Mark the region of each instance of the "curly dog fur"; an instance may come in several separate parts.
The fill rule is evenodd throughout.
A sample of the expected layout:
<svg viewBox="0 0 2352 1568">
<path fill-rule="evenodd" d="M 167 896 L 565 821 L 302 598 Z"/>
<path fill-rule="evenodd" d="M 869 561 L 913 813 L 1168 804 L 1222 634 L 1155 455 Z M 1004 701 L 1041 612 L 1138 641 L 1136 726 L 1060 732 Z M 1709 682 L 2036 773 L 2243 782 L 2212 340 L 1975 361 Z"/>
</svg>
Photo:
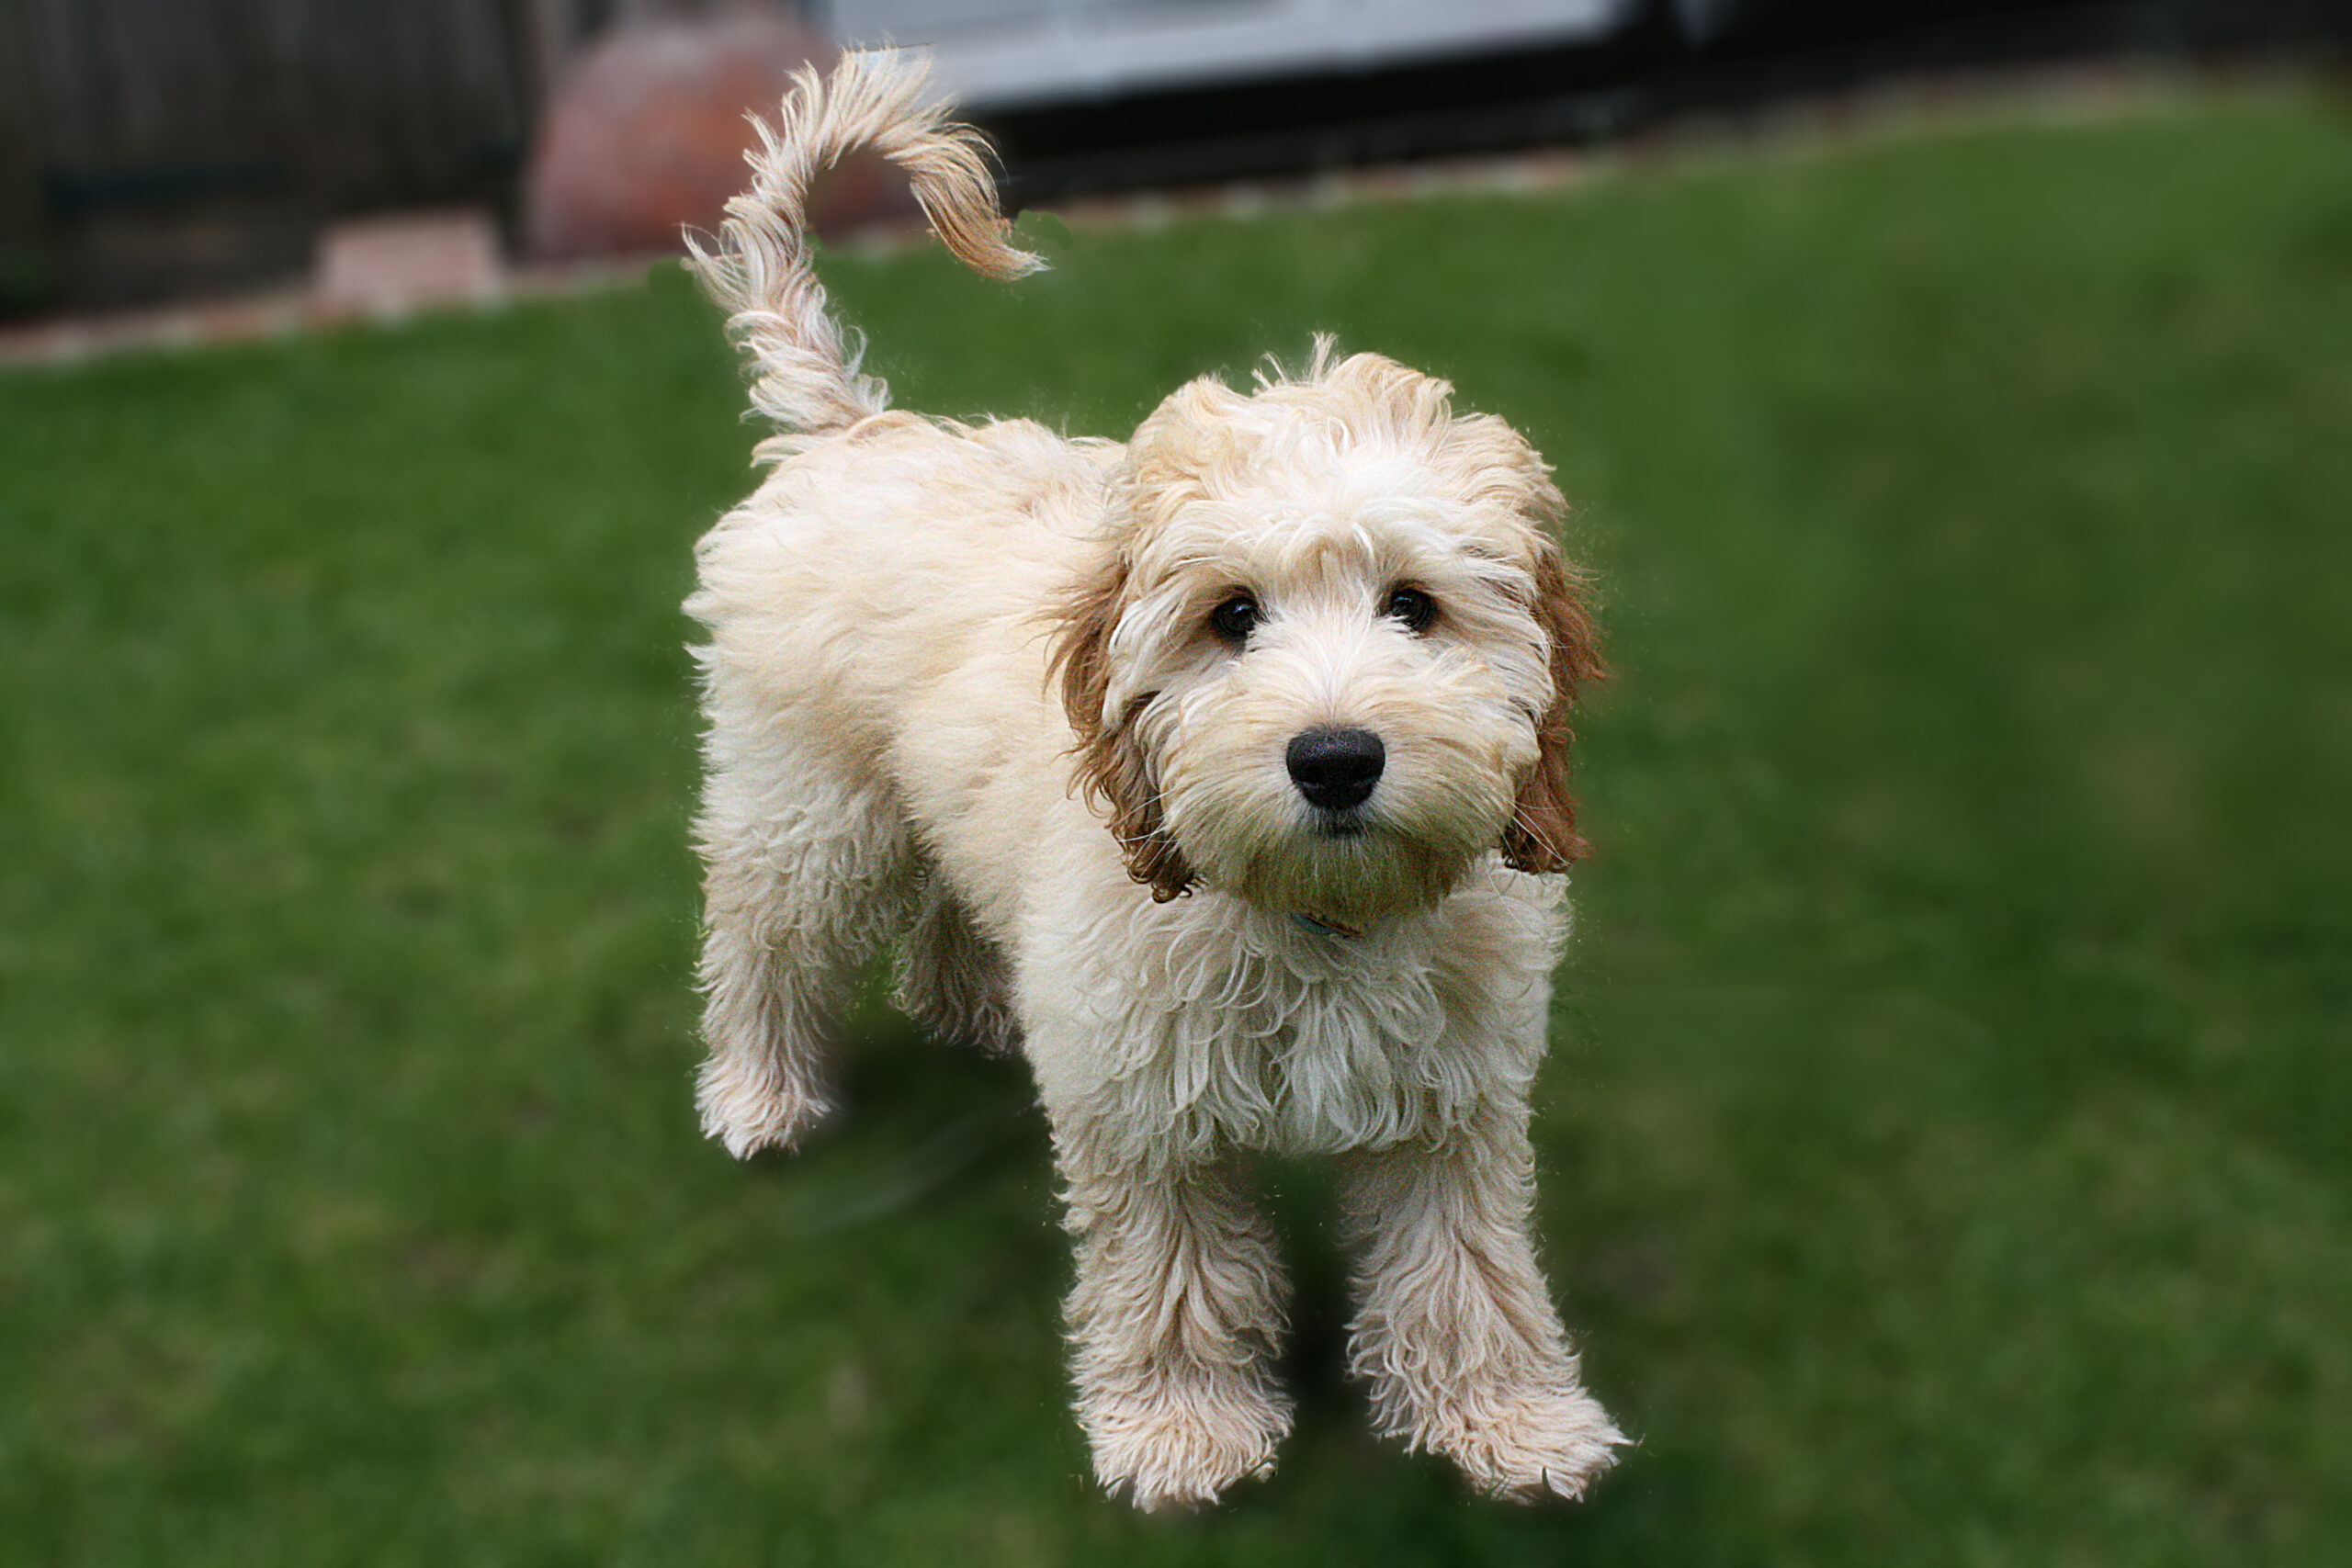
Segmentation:
<svg viewBox="0 0 2352 1568">
<path fill-rule="evenodd" d="M 1564 506 L 1537 452 L 1499 419 L 1454 413 L 1446 384 L 1371 354 L 1338 359 L 1323 342 L 1303 373 L 1265 372 L 1247 393 L 1204 378 L 1176 390 L 1125 443 L 1066 438 L 1028 421 L 969 426 L 895 412 L 828 314 L 801 228 L 809 180 L 847 152 L 872 147 L 907 170 L 939 236 L 969 265 L 1005 277 L 1037 265 L 1008 242 L 978 136 L 922 104 L 922 63 L 882 51 L 797 82 L 700 271 L 752 363 L 753 405 L 778 427 L 758 450 L 774 470 L 698 547 L 707 782 L 697 826 L 706 879 L 704 1127 L 738 1156 L 789 1143 L 827 1111 L 824 1042 L 862 964 L 893 944 L 904 956 L 899 1003 L 932 1029 L 1026 1056 L 1050 1118 L 1078 1265 L 1068 1310 L 1078 1409 L 1101 1481 L 1143 1506 L 1204 1502 L 1270 1465 L 1291 1409 L 1272 1371 L 1285 1312 L 1280 1262 L 1243 1179 L 1250 1150 L 1338 1156 L 1356 1265 L 1351 1357 L 1383 1429 L 1452 1458 L 1476 1484 L 1505 1495 L 1578 1496 L 1623 1439 L 1581 1381 L 1534 1257 L 1528 1102 L 1566 916 L 1559 874 L 1580 852 L 1568 785 L 1569 706 L 1599 670 L 1578 579 L 1553 538 Z"/>
</svg>

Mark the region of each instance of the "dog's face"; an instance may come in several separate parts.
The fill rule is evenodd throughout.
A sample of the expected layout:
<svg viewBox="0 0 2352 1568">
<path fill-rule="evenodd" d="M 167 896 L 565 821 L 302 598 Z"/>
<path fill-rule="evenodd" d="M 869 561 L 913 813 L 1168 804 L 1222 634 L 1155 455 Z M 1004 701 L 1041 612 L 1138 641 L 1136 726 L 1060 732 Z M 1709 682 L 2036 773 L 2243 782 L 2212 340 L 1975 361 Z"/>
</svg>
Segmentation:
<svg viewBox="0 0 2352 1568">
<path fill-rule="evenodd" d="M 1066 608 L 1057 658 L 1084 782 L 1107 805 L 1135 875 L 1169 898 L 1199 880 L 1271 908 L 1351 925 L 1433 902 L 1491 849 L 1526 871 L 1561 870 L 1580 852 L 1567 785 L 1568 704 L 1598 670 L 1589 621 L 1551 535 L 1564 507 L 1533 448 L 1498 419 L 1452 416 L 1446 385 L 1369 354 L 1329 367 L 1320 353 L 1305 379 L 1272 381 L 1251 398 L 1204 380 L 1171 396 L 1136 432 L 1114 494 L 1117 533 L 1099 570 Z"/>
</svg>

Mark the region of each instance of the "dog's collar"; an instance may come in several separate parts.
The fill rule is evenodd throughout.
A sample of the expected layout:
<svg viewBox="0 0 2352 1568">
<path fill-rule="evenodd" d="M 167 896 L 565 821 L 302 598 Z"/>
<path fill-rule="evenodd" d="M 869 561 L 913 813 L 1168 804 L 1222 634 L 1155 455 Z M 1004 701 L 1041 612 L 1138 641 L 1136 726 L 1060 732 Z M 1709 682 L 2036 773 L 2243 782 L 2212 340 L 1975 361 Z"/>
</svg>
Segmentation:
<svg viewBox="0 0 2352 1568">
<path fill-rule="evenodd" d="M 1348 938 L 1359 938 L 1363 935 L 1363 930 L 1303 912 L 1295 912 L 1290 917 L 1294 921 L 1305 929 L 1326 934 Z"/>
</svg>

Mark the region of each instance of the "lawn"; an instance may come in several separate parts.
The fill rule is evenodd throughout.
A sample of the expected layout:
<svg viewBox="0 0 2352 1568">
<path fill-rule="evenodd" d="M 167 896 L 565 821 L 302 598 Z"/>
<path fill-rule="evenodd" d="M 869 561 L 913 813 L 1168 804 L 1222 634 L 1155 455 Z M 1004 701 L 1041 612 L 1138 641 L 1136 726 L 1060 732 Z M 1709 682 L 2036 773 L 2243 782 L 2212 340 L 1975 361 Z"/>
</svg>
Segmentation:
<svg viewBox="0 0 2352 1568">
<path fill-rule="evenodd" d="M 1345 1306 L 1327 1183 L 1312 1164 L 1266 1171 L 1299 1278 L 1298 1424 L 1275 1477 L 1207 1516 L 1142 1519 L 1095 1494 L 1066 1406 L 1055 1319 L 1067 1272 L 1043 1131 L 1017 1066 L 933 1047 L 876 1010 L 857 1022 L 848 1115 L 798 1157 L 732 1165 L 692 1124 L 695 724 L 682 616 L 692 539 L 749 481 L 740 384 L 711 313 L 681 282 L 483 317 L 0 378 L 0 1559 L 57 1564 L 1163 1562 L 2324 1563 L 2352 1560 L 2352 128 L 2315 94 L 2279 89 L 2180 98 L 2104 124 L 1997 127 L 1625 171 L 1580 189 L 1076 234 L 1046 276 L 1001 288 L 923 251 L 826 264 L 904 406 L 1122 433 L 1180 378 L 1302 351 L 1317 328 L 1437 370 L 1536 437 L 1577 506 L 1571 547 L 1600 572 L 1614 676 L 1581 727 L 1589 861 L 1538 1118 L 1546 1258 L 1596 1387 L 1641 1442 L 1582 1507 L 1523 1509 L 1469 1498 L 1444 1468 L 1371 1439 L 1340 1360 Z"/>
</svg>

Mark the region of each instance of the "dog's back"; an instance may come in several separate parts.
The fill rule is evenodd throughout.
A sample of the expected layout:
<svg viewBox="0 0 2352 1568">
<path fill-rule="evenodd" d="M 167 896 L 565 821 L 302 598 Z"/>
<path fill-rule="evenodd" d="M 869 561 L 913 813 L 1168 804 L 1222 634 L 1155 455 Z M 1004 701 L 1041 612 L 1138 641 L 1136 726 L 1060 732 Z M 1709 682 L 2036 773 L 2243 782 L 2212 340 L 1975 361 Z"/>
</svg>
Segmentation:
<svg viewBox="0 0 2352 1568">
<path fill-rule="evenodd" d="M 982 841 L 944 829 L 992 808 L 981 794 L 1006 777 L 1053 778 L 1050 756 L 1072 743 L 1046 677 L 1048 618 L 1066 590 L 1071 562 L 1100 536 L 1103 484 L 1122 448 L 1110 442 L 1068 440 L 1025 420 L 967 427 L 888 414 L 796 456 L 707 534 L 697 548 L 700 585 L 685 607 L 710 633 L 703 657 L 708 700 L 740 712 L 739 729 L 826 737 L 827 755 L 880 785 L 915 839 L 933 844 Z M 1012 868 L 999 865 L 957 879 L 973 888 L 1013 886 Z M 995 803 L 1012 817 L 1069 803 L 1041 800 Z M 1019 844 L 1024 831 L 1011 821 L 992 841 Z M 995 926 L 1014 913 L 978 908 Z M 1014 764 L 1014 746 L 1045 751 Z"/>
</svg>

